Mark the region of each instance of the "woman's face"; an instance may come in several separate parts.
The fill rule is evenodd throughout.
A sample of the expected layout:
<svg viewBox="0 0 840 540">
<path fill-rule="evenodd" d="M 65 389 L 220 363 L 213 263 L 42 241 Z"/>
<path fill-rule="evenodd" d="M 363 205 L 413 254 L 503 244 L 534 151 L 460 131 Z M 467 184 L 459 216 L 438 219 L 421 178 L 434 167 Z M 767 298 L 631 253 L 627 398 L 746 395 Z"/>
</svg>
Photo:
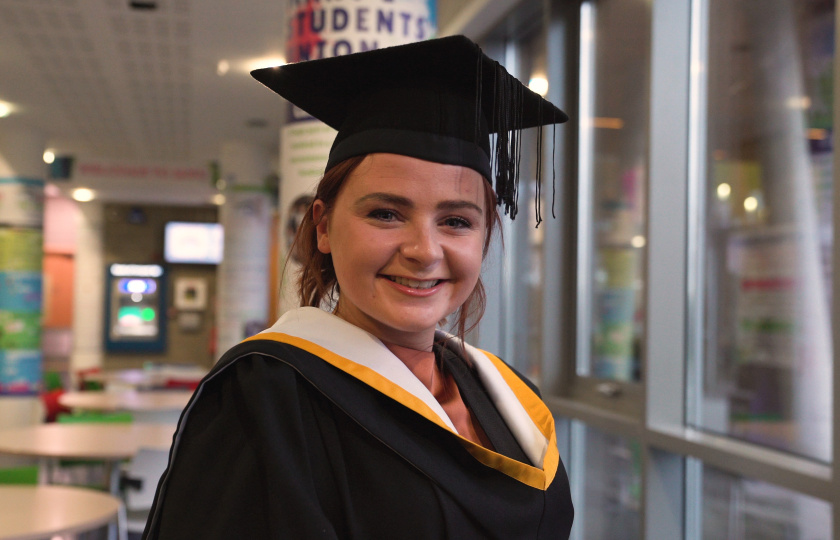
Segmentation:
<svg viewBox="0 0 840 540">
<path fill-rule="evenodd" d="M 332 209 L 328 213 L 320 199 L 313 204 L 313 217 L 317 225 L 318 250 L 331 254 L 340 291 L 337 315 L 387 342 L 417 349 L 431 349 L 436 323 L 455 311 L 473 291 L 480 274 L 485 231 L 485 181 L 477 171 L 460 166 L 446 165 L 394 154 L 372 154 L 367 157 L 345 181 Z"/>
</svg>

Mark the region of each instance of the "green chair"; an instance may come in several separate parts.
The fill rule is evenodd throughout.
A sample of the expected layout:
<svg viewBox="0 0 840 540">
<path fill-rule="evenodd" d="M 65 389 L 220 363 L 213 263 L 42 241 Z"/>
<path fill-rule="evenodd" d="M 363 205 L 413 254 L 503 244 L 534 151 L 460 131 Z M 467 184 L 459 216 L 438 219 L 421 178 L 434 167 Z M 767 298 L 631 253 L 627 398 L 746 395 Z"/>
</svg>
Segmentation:
<svg viewBox="0 0 840 540">
<path fill-rule="evenodd" d="M 50 478 L 61 483 L 85 487 L 94 487 L 108 491 L 109 487 L 110 468 L 106 463 L 101 461 L 63 459 L 58 461 L 57 466 L 51 473 Z M 123 412 L 78 411 L 71 413 L 59 413 L 56 418 L 57 424 L 129 424 L 133 422 L 133 415 L 129 412 Z"/>
<path fill-rule="evenodd" d="M 88 423 L 107 423 L 128 424 L 133 422 L 133 415 L 129 412 L 120 411 L 116 412 L 81 411 L 70 413 L 59 413 L 56 418 L 57 423 L 69 424 Z"/>
<path fill-rule="evenodd" d="M 65 388 L 64 387 L 62 376 L 59 372 L 53 371 L 46 371 L 43 376 L 43 386 L 45 391 L 52 391 L 57 390 Z"/>
<path fill-rule="evenodd" d="M 35 485 L 38 483 L 39 471 L 38 465 L 32 465 L 30 466 L 24 466 L 9 468 L 0 468 L 0 485 Z"/>
</svg>

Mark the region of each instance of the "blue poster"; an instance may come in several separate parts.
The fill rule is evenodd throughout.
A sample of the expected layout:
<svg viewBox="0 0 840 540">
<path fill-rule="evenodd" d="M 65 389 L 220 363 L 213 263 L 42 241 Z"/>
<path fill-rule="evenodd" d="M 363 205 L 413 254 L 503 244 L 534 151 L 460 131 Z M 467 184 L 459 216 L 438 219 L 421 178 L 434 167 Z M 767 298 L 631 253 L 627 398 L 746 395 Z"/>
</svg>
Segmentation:
<svg viewBox="0 0 840 540">
<path fill-rule="evenodd" d="M 40 312 L 42 307 L 42 272 L 0 271 L 0 310 L 29 313 Z"/>
<path fill-rule="evenodd" d="M 0 395 L 36 395 L 40 389 L 41 367 L 41 352 L 37 350 L 0 350 Z"/>
</svg>

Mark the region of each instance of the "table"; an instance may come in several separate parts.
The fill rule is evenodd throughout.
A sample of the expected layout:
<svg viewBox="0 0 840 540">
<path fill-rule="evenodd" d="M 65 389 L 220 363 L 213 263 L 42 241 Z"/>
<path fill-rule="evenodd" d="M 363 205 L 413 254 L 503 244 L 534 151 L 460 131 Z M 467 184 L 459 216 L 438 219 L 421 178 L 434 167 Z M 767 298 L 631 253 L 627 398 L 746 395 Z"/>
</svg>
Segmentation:
<svg viewBox="0 0 840 540">
<path fill-rule="evenodd" d="M 151 391 L 130 391 L 113 392 L 105 391 L 91 391 L 69 392 L 62 394 L 58 399 L 60 404 L 71 409 L 95 411 L 130 411 L 137 422 L 161 422 L 172 423 L 177 422 L 181 412 L 187 404 L 192 395 L 192 391 L 171 390 Z"/>
<path fill-rule="evenodd" d="M 0 431 L 0 453 L 20 456 L 37 457 L 43 461 L 63 459 L 94 460 L 104 461 L 108 466 L 110 491 L 116 495 L 119 491 L 119 462 L 134 457 L 140 447 L 167 449 L 171 446 L 172 438 L 176 428 L 174 424 L 136 424 L 41 424 Z M 44 473 L 50 467 L 42 467 Z"/>
<path fill-rule="evenodd" d="M 85 380 L 100 382 L 107 388 L 152 389 L 163 387 L 169 381 L 178 381 L 184 383 L 198 383 L 209 371 L 205 368 L 194 366 L 165 366 L 139 369 L 130 369 L 89 373 L 84 376 Z"/>
<path fill-rule="evenodd" d="M 0 540 L 24 540 L 48 538 L 54 535 L 74 533 L 94 529 L 117 520 L 124 519 L 120 500 L 113 496 L 104 493 L 86 489 L 66 486 L 0 486 Z M 120 527 L 120 537 L 125 537 L 124 527 Z"/>
</svg>

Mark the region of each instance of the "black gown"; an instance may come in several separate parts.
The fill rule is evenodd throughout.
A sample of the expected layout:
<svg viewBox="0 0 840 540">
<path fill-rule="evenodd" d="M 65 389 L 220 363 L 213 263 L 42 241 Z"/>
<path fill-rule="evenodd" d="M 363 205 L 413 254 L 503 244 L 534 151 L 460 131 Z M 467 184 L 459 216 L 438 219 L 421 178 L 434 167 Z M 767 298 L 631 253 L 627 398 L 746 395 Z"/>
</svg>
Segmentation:
<svg viewBox="0 0 840 540">
<path fill-rule="evenodd" d="M 286 314 L 273 328 L 232 348 L 203 380 L 183 414 L 171 448 L 169 465 L 159 484 L 144 536 L 149 539 L 229 538 L 350 539 L 567 539 L 574 516 L 567 478 L 557 451 L 552 417 L 531 386 L 498 359 L 487 354 L 471 367 L 449 350 L 438 350 L 456 381 L 464 399 L 497 451 L 488 450 L 458 435 L 441 409 L 406 375 L 407 369 L 371 335 L 317 308 L 303 308 Z M 468 348 L 475 363 L 476 349 Z"/>
</svg>

